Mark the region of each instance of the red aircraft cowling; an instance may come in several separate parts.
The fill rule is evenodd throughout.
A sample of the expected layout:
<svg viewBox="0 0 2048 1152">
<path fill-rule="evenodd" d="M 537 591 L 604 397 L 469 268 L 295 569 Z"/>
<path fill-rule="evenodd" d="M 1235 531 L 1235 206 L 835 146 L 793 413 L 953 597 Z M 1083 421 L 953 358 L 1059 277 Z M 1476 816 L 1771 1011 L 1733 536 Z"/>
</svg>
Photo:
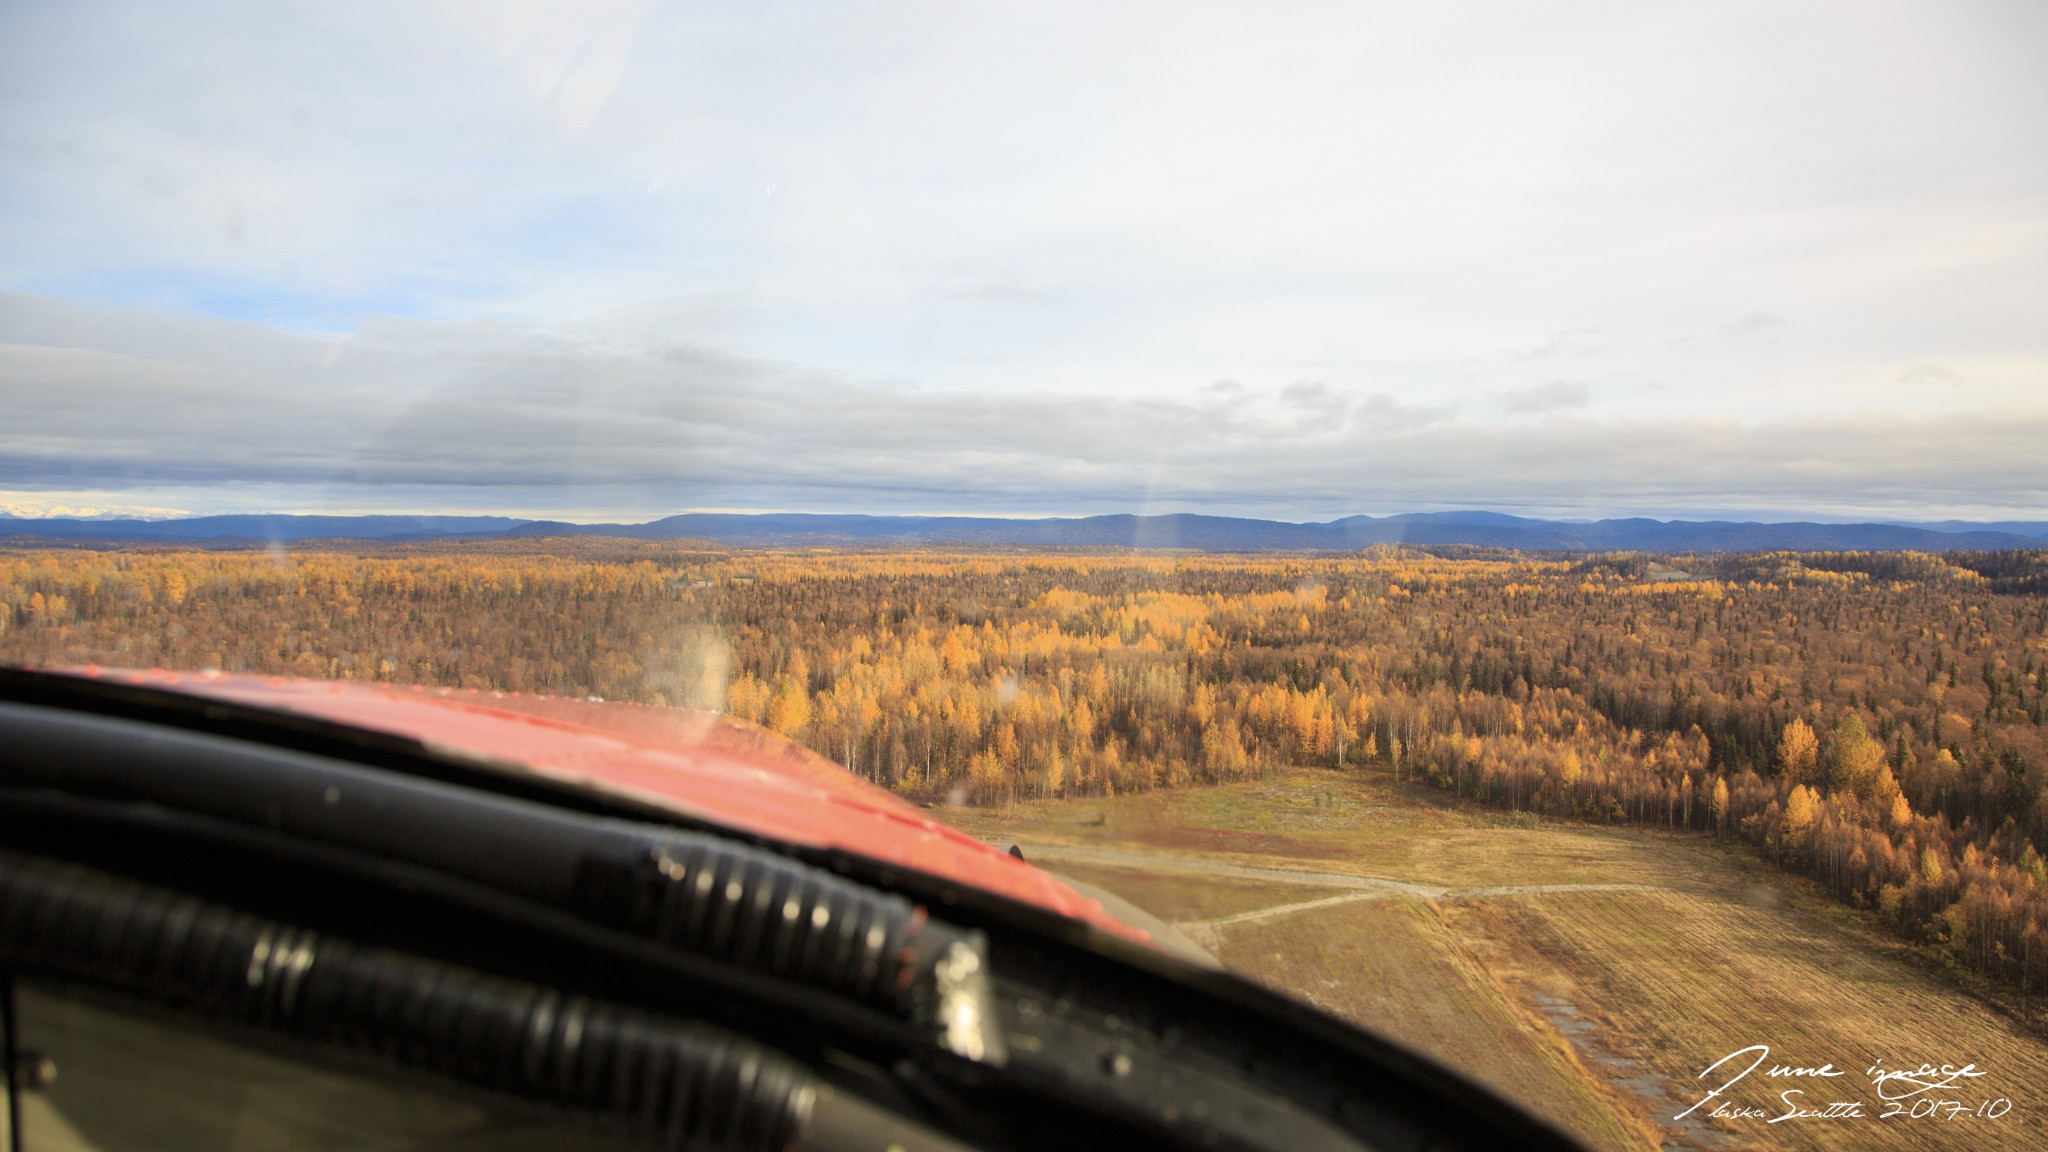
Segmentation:
<svg viewBox="0 0 2048 1152">
<path fill-rule="evenodd" d="M 915 806 L 773 732 L 708 711 L 513 693 L 262 676 L 91 668 L 48 670 L 301 716 L 419 742 L 442 755 L 659 806 L 707 824 L 802 846 L 839 851 L 1005 896 L 1155 947 L 1148 932 L 1115 919 L 1100 904 L 1026 862 L 929 818 Z"/>
</svg>

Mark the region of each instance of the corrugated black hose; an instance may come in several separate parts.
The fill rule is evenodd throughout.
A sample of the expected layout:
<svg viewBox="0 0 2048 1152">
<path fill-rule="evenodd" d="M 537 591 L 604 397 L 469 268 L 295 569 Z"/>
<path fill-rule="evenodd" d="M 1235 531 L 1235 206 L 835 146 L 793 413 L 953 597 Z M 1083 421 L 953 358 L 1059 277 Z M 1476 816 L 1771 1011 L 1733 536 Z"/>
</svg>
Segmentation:
<svg viewBox="0 0 2048 1152">
<path fill-rule="evenodd" d="M 0 964 L 13 971 L 118 991 L 156 1004 L 373 1054 L 483 1088 L 622 1120 L 639 1136 L 665 1148 L 756 1152 L 865 1145 L 880 1138 L 911 1148 L 954 1149 L 952 1141 L 829 1087 L 800 1063 L 746 1037 L 436 961 L 340 940 L 66 863 L 0 851 Z"/>
<path fill-rule="evenodd" d="M 637 858 L 592 854 L 579 861 L 575 906 L 585 918 L 669 945 L 886 1008 L 930 1031 L 940 1046 L 966 1059 L 1000 1065 L 1006 1059 L 1000 1027 L 994 1024 L 983 934 L 929 918 L 923 909 L 898 896 L 862 885 L 784 856 L 702 834 L 677 832 L 647 842 Z"/>
</svg>

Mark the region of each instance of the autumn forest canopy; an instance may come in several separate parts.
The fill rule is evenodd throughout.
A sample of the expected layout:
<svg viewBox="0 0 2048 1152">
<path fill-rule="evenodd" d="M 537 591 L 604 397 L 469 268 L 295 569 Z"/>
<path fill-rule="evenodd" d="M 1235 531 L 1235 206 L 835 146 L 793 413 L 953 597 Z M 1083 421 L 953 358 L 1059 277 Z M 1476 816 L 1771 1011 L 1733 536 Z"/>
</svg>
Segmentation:
<svg viewBox="0 0 2048 1152">
<path fill-rule="evenodd" d="M 917 799 L 995 805 L 1026 798 L 1098 795 L 1255 778 L 1285 764 L 1381 774 L 1542 816 L 1686 829 L 1745 843 L 1963 965 L 2030 989 L 2048 984 L 2048 806 L 2041 798 L 2048 734 L 2048 553 L 1796 553 L 1557 559 L 1503 552 L 1378 548 L 1343 556 L 931 551 L 724 550 L 665 542 L 557 541 L 310 547 L 303 552 L 0 550 L 0 662 L 205 668 L 560 694 L 721 709 L 796 738 L 875 782 Z"/>
</svg>

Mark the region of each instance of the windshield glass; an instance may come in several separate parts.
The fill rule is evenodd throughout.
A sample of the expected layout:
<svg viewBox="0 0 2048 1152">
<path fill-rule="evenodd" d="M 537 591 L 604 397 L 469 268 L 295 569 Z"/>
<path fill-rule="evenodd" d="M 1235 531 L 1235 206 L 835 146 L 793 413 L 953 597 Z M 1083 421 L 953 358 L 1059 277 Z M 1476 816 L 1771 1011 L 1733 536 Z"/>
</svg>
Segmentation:
<svg viewBox="0 0 2048 1152">
<path fill-rule="evenodd" d="M 89 4 L 0 6 L 0 663 L 299 677 L 455 690 L 468 703 L 563 718 L 529 697 L 710 713 L 799 744 L 927 818 L 1022 855 L 1177 955 L 1262 983 L 1470 1074 L 1597 1148 L 2032 1148 L 2048 1143 L 2048 801 L 2048 325 L 2048 83 L 2036 59 L 2048 22 L 2037 5 L 1276 5 L 756 6 L 437 2 L 417 5 Z"/>
</svg>

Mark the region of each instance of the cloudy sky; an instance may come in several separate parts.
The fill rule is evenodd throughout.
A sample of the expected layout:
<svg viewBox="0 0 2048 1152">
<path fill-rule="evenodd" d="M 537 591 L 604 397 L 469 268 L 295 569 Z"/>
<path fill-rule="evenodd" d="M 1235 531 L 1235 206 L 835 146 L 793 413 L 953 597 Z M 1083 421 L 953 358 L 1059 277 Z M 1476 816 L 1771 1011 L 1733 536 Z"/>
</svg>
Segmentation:
<svg viewBox="0 0 2048 1152">
<path fill-rule="evenodd" d="M 0 0 L 0 510 L 495 512 L 598 520 L 719 509 L 1025 514 L 1198 510 L 1298 519 L 1462 506 L 1533 514 L 2048 519 L 2048 5 L 2007 2 L 1388 4 L 406 2 L 314 5 Z"/>
</svg>

